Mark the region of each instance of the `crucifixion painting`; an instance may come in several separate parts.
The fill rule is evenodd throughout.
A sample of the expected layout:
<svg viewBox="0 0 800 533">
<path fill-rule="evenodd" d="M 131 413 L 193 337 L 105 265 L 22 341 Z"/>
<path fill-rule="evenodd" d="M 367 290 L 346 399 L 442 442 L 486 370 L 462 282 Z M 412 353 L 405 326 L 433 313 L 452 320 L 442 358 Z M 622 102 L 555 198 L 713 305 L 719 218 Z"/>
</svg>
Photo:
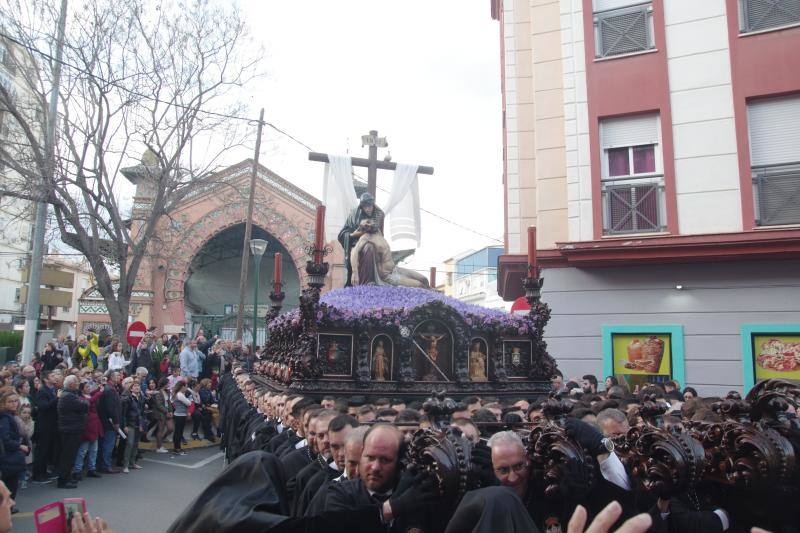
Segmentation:
<svg viewBox="0 0 800 533">
<path fill-rule="evenodd" d="M 425 381 L 450 381 L 452 376 L 452 337 L 447 328 L 439 322 L 429 321 L 420 325 L 415 332 L 413 341 L 415 349 L 415 363 L 418 379 Z"/>
</svg>

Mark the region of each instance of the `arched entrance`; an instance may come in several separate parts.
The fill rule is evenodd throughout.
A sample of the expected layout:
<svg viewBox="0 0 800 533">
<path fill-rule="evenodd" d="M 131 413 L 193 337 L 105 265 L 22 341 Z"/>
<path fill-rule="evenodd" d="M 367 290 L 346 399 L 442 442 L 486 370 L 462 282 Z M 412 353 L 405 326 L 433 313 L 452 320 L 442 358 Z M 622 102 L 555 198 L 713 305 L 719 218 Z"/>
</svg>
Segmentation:
<svg viewBox="0 0 800 533">
<path fill-rule="evenodd" d="M 192 324 L 192 334 L 202 327 L 207 334 L 220 336 L 225 339 L 233 339 L 235 335 L 236 315 L 238 307 L 239 285 L 245 224 L 239 223 L 226 228 L 214 235 L 201 246 L 190 262 L 184 284 L 184 306 L 187 317 L 186 323 Z M 265 239 L 269 244 L 260 266 L 258 302 L 259 330 L 256 343 L 260 345 L 266 340 L 263 319 L 270 305 L 269 295 L 274 277 L 274 254 L 279 251 L 282 255 L 283 273 L 283 289 L 286 294 L 299 294 L 300 282 L 297 270 L 294 266 L 288 249 L 274 236 L 262 227 L 253 225 L 251 238 Z M 250 261 L 245 295 L 244 326 L 244 341 L 249 342 L 251 338 L 255 289 L 255 276 L 252 256 L 248 255 L 245 260 Z M 296 307 L 297 299 L 286 299 L 284 310 Z"/>
<path fill-rule="evenodd" d="M 194 190 L 169 209 L 169 215 L 161 218 L 138 272 L 131 300 L 130 320 L 140 320 L 166 334 L 190 335 L 195 327 L 194 319 L 204 314 L 218 321 L 227 314 L 225 305 L 238 305 L 238 284 L 244 228 L 247 213 L 253 162 L 246 160 L 217 173 L 213 184 Z M 262 262 L 260 283 L 259 306 L 268 305 L 274 252 L 283 252 L 284 308 L 295 307 L 306 276 L 307 247 L 312 242 L 316 208 L 320 201 L 259 164 L 256 183 L 253 238 L 262 238 L 271 243 Z M 102 322 L 108 313 L 101 298 L 94 292 L 83 296 L 80 301 L 79 323 Z M 344 271 L 341 247 L 331 242 L 333 253 L 325 257 L 331 266 L 324 290 L 341 285 Z M 153 185 L 143 182 L 138 184 L 134 203 L 137 217 L 146 216 Z M 245 306 L 251 305 L 255 278 L 251 278 Z M 248 321 L 252 321 L 252 306 L 250 311 Z"/>
</svg>

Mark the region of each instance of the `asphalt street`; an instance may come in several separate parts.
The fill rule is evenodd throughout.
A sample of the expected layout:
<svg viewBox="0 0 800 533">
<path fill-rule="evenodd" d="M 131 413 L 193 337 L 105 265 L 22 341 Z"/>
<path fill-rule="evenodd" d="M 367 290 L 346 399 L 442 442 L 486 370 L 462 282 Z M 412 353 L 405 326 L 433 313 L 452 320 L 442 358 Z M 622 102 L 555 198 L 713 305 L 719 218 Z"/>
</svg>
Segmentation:
<svg viewBox="0 0 800 533">
<path fill-rule="evenodd" d="M 116 533 L 163 533 L 171 523 L 223 468 L 223 457 L 217 445 L 203 448 L 188 449 L 186 457 L 145 451 L 140 464 L 143 468 L 127 474 L 104 475 L 102 479 L 87 479 L 79 483 L 79 487 L 73 490 L 57 489 L 55 481 L 44 485 L 30 484 L 28 489 L 19 491 L 16 502 L 20 512 L 13 516 L 13 532 L 18 533 L 27 533 L 36 531 L 32 512 L 45 504 L 65 498 L 82 497 L 86 499 L 88 512 L 93 516 L 98 515 L 106 519 Z"/>
</svg>

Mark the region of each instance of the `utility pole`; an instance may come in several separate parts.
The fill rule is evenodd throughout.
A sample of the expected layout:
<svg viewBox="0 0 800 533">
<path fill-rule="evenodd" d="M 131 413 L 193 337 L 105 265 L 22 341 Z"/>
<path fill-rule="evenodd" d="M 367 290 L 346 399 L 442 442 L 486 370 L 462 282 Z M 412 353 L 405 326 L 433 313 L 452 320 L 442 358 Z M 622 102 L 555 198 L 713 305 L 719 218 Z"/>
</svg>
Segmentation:
<svg viewBox="0 0 800 533">
<path fill-rule="evenodd" d="M 28 364 L 31 360 L 35 347 L 40 311 L 39 301 L 45 230 L 47 221 L 48 207 L 46 197 L 49 193 L 48 183 L 53 180 L 55 169 L 55 150 L 57 111 L 61 73 L 61 64 L 63 53 L 67 12 L 67 0 L 62 0 L 57 32 L 56 54 L 53 66 L 53 81 L 50 94 L 48 114 L 45 135 L 45 168 L 42 191 L 45 196 L 37 205 L 33 233 L 31 258 L 29 268 L 28 290 L 26 304 L 26 313 L 22 355 L 22 364 Z"/>
<path fill-rule="evenodd" d="M 240 274 L 239 297 L 239 304 L 237 312 L 236 329 L 236 333 L 235 338 L 240 341 L 242 338 L 245 292 L 248 273 L 249 257 L 249 245 L 251 237 L 255 190 L 259 161 L 259 157 L 262 133 L 264 113 L 263 107 L 260 112 L 255 149 L 254 160 L 251 177 L 248 207 L 243 245 L 241 269 Z M 257 325 L 254 320 L 253 329 L 254 340 L 257 329 Z"/>
</svg>

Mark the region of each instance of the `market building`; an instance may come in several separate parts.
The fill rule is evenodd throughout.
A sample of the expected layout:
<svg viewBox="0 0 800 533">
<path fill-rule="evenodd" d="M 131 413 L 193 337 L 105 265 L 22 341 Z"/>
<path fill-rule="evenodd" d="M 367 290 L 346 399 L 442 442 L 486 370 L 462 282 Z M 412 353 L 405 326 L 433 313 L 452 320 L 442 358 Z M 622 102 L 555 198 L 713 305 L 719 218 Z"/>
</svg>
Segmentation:
<svg viewBox="0 0 800 533">
<path fill-rule="evenodd" d="M 203 327 L 207 334 L 219 334 L 224 338 L 234 338 L 244 234 L 253 161 L 246 160 L 220 171 L 211 186 L 194 191 L 172 212 L 159 221 L 158 230 L 141 265 L 131 300 L 130 321 L 138 320 L 155 327 L 158 333 L 191 334 Z M 274 254 L 280 251 L 285 309 L 296 307 L 301 288 L 305 285 L 307 248 L 313 240 L 315 211 L 320 201 L 260 164 L 257 173 L 252 233 L 251 238 L 267 240 L 268 248 L 260 264 L 258 298 L 258 315 L 260 323 L 270 306 L 269 295 L 274 277 Z M 80 298 L 79 331 L 92 326 L 102 333 L 111 333 L 110 321 L 101 294 L 92 286 Z M 146 177 L 146 162 L 122 171 L 136 187 L 131 224 L 141 224 L 151 201 L 152 188 Z M 344 274 L 341 248 L 330 243 L 331 253 L 324 259 L 331 264 L 325 287 L 341 286 Z M 245 340 L 251 338 L 255 283 L 251 256 L 244 258 L 251 262 L 245 293 Z M 265 330 L 263 323 L 259 325 L 258 345 L 264 342 Z"/>
<path fill-rule="evenodd" d="M 566 377 L 615 374 L 633 383 L 675 378 L 710 395 L 749 388 L 756 378 L 776 376 L 800 379 L 800 186 L 800 56 L 791 51 L 800 49 L 800 14 L 793 2 L 749 0 L 660 1 L 604 0 L 493 0 L 492 16 L 499 21 L 501 41 L 504 147 L 505 254 L 499 258 L 498 293 L 508 302 L 522 295 L 521 279 L 527 267 L 527 227 L 537 226 L 537 250 L 544 283 L 542 298 L 554 311 L 545 338 Z"/>
</svg>

